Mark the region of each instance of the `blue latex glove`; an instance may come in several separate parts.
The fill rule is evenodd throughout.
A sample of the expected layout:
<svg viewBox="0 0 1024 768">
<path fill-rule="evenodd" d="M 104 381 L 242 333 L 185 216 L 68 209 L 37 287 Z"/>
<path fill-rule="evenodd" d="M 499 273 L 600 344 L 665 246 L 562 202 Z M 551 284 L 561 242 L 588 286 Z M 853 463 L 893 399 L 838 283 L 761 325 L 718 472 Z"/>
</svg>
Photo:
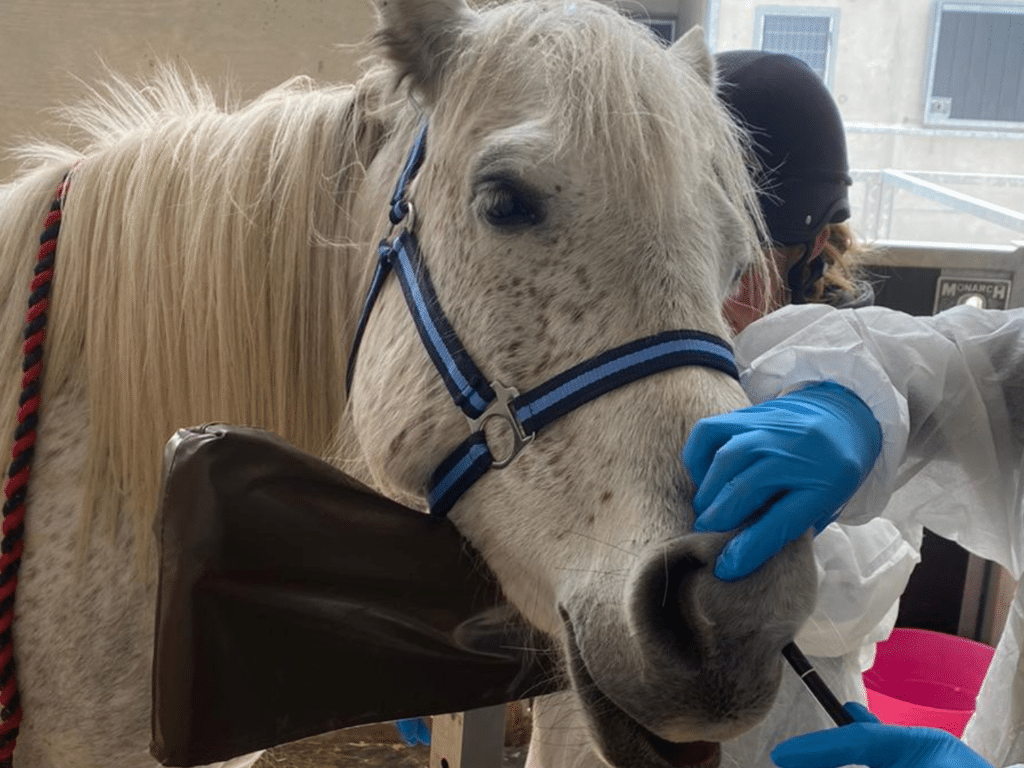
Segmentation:
<svg viewBox="0 0 1024 768">
<path fill-rule="evenodd" d="M 748 525 L 729 542 L 717 560 L 714 573 L 721 579 L 731 581 L 746 576 L 811 527 L 818 533 L 831 522 L 867 476 L 881 450 L 882 432 L 869 407 L 847 388 L 826 381 L 757 405 L 697 422 L 682 452 L 682 460 L 698 489 L 694 499 L 695 531 L 728 531 Z"/>
<path fill-rule="evenodd" d="M 395 721 L 395 726 L 404 743 L 408 746 L 414 746 L 418 744 L 430 745 L 430 739 L 431 733 L 429 724 L 425 718 L 410 718 Z"/>
<path fill-rule="evenodd" d="M 772 760 L 781 768 L 835 768 L 852 764 L 869 766 L 869 768 L 994 768 L 990 764 L 958 739 L 945 731 L 930 728 L 883 725 L 860 704 L 848 703 L 844 707 L 858 722 L 833 729 L 811 733 L 782 742 L 771 753 Z"/>
</svg>

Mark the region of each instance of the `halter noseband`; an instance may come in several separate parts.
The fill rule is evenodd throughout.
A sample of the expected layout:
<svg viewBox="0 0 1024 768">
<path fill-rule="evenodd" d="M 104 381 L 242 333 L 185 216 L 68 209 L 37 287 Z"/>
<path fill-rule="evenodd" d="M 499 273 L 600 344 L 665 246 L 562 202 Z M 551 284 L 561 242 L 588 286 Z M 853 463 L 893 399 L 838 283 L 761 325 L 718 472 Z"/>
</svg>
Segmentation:
<svg viewBox="0 0 1024 768">
<path fill-rule="evenodd" d="M 459 499 L 488 469 L 507 467 L 543 427 L 593 399 L 632 382 L 666 370 L 693 365 L 719 370 L 739 380 L 730 345 L 718 337 L 694 330 L 667 331 L 610 349 L 561 373 L 526 393 L 485 377 L 465 349 L 440 306 L 414 231 L 414 213 L 405 195 L 425 156 L 427 125 L 421 127 L 398 180 L 389 211 L 391 231 L 378 247 L 378 261 L 356 330 L 348 362 L 346 388 L 350 393 L 358 349 L 372 309 L 390 270 L 395 272 L 423 344 L 455 403 L 466 415 L 472 433 L 439 464 L 430 478 L 427 496 L 431 514 L 445 516 Z M 504 421 L 510 429 L 513 444 L 507 455 L 493 456 L 483 429 L 492 420 Z M 408 217 L 409 221 L 396 235 L 391 235 Z"/>
</svg>

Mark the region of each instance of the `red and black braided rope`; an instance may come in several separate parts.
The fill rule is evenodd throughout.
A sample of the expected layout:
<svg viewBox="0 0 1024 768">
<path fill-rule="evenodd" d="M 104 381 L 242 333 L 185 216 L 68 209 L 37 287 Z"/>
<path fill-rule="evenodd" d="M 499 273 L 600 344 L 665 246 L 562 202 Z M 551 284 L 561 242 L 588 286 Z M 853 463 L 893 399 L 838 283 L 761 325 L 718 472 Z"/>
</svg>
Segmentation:
<svg viewBox="0 0 1024 768">
<path fill-rule="evenodd" d="M 24 355 L 22 385 L 10 467 L 4 490 L 6 500 L 3 506 L 2 537 L 0 541 L 0 768 L 11 768 L 16 740 L 22 719 L 22 711 L 14 670 L 12 629 L 17 578 L 23 552 L 25 507 L 31 463 L 34 453 L 40 401 L 44 342 L 57 243 L 61 222 L 63 200 L 70 182 L 67 174 L 58 187 L 45 222 L 32 281 L 23 347 Z"/>
</svg>

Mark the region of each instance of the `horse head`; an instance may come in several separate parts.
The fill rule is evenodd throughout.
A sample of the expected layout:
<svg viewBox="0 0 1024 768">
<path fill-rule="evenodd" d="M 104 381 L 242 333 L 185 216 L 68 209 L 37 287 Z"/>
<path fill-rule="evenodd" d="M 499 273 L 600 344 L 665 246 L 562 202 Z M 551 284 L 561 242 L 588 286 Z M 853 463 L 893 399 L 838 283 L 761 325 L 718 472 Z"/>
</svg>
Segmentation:
<svg viewBox="0 0 1024 768">
<path fill-rule="evenodd" d="M 607 351 L 675 329 L 727 337 L 721 306 L 740 273 L 764 269 L 754 191 L 745 171 L 742 143 L 715 96 L 714 67 L 697 30 L 665 49 L 633 21 L 588 0 L 514 3 L 474 13 L 459 0 L 380 0 L 380 42 L 411 99 L 396 131 L 407 139 L 381 151 L 366 172 L 380 193 L 363 199 L 381 211 L 417 122 L 429 122 L 425 156 L 403 195 L 411 210 L 400 225 L 415 234 L 419 256 L 406 278 L 430 270 L 432 286 L 421 302 L 439 308 L 484 377 L 526 392 Z M 720 370 L 690 365 L 666 370 L 612 390 L 553 421 L 501 469 L 491 468 L 452 506 L 451 519 L 484 556 L 518 610 L 557 646 L 600 753 L 615 766 L 717 762 L 693 742 L 722 742 L 755 725 L 769 709 L 780 681 L 782 649 L 812 610 L 815 579 L 809 536 L 793 543 L 742 583 L 723 583 L 711 568 L 728 535 L 693 533 L 692 487 L 678 454 L 694 421 L 747 404 L 736 380 Z M 439 465 L 470 433 L 418 331 L 397 280 L 386 281 L 367 320 L 348 400 L 354 428 L 376 483 L 396 494 L 424 499 Z M 509 441 L 507 418 L 487 423 L 483 438 L 491 447 Z"/>
</svg>

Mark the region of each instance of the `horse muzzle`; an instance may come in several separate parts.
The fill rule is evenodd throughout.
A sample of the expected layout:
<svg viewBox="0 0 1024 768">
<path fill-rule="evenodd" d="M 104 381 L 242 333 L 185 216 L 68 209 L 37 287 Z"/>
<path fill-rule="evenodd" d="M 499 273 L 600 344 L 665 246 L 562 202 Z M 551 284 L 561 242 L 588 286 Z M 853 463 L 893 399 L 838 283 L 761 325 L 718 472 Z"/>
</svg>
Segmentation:
<svg viewBox="0 0 1024 768">
<path fill-rule="evenodd" d="M 663 739 L 646 728 L 608 698 L 590 674 L 579 650 L 571 623 L 563 610 L 568 649 L 567 658 L 570 679 L 585 708 L 599 749 L 606 761 L 617 768 L 720 768 L 721 747 L 719 742 L 704 741 L 674 742 Z"/>
<path fill-rule="evenodd" d="M 618 768 L 680 766 L 716 768 L 720 757 L 718 743 L 735 737 L 757 724 L 769 711 L 780 683 L 782 668 L 781 648 L 791 640 L 813 607 L 815 575 L 809 540 L 797 540 L 757 572 L 741 582 L 727 583 L 713 577 L 713 562 L 730 536 L 722 534 L 689 534 L 646 549 L 634 567 L 619 605 L 607 595 L 567 602 L 562 610 L 569 672 L 576 691 L 585 705 L 598 745 L 607 760 Z"/>
</svg>

